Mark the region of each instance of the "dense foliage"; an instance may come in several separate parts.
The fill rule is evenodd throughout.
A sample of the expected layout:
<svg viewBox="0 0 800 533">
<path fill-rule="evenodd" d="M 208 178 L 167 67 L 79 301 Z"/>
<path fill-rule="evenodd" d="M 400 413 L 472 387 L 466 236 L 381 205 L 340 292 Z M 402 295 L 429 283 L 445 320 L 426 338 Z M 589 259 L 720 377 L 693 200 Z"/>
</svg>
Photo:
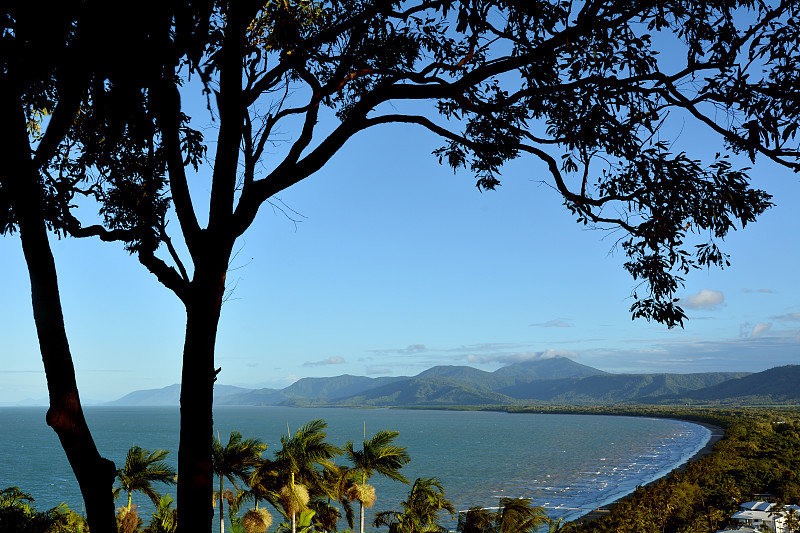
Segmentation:
<svg viewBox="0 0 800 533">
<path fill-rule="evenodd" d="M 0 490 L 0 531 L 7 533 L 83 533 L 88 531 L 85 520 L 80 516 L 63 504 L 45 511 L 36 510 L 33 497 L 21 491 L 16 487 Z"/>
<path fill-rule="evenodd" d="M 185 302 L 191 272 L 172 247 L 166 227 L 168 210 L 173 205 L 193 261 L 199 261 L 193 246 L 202 239 L 184 167 L 203 165 L 210 143 L 192 125 L 178 95 L 189 97 L 185 84 L 194 75 L 221 125 L 215 154 L 210 226 L 221 240 L 238 238 L 273 195 L 315 173 L 351 138 L 368 129 L 392 123 L 413 124 L 439 135 L 444 145 L 435 150 L 443 164 L 472 171 L 481 190 L 498 188 L 503 165 L 514 158 L 529 157 L 580 223 L 622 230 L 619 241 L 628 259 L 624 267 L 642 287 L 635 292 L 631 314 L 675 326 L 686 317 L 672 297 L 691 268 L 729 264 L 720 242 L 730 231 L 753 221 L 772 204 L 767 193 L 750 188 L 747 169 L 735 168 L 723 152 L 758 155 L 791 168 L 798 168 L 795 140 L 799 112 L 791 95 L 800 84 L 792 66 L 800 52 L 792 45 L 798 36 L 797 3 L 785 1 L 775 6 L 749 0 L 733 2 L 621 2 L 421 0 L 415 2 L 340 0 L 291 2 L 197 3 L 171 7 L 152 5 L 149 17 L 137 16 L 119 36 L 100 28 L 103 13 L 81 16 L 74 6 L 60 10 L 50 44 L 60 53 L 34 70 L 23 62 L 40 47 L 30 33 L 34 14 L 24 6 L 5 10 L 10 32 L 2 42 L 6 80 L 17 90 L 33 134 L 40 136 L 41 113 L 54 111 L 53 118 L 73 120 L 71 132 L 61 131 L 60 148 L 37 161 L 44 181 L 48 223 L 75 236 L 99 235 L 106 240 L 119 240 Z M 671 153 L 670 113 L 691 120 L 719 135 L 719 153 L 708 162 L 691 153 Z M 97 38 L 119 45 L 115 62 L 95 53 L 81 68 L 81 77 L 67 83 L 63 68 Z M 103 224 L 83 227 L 70 203 L 77 194 L 96 198 Z M 15 216 L 7 193 L 2 194 L 3 231 L 15 229 Z M 283 143 L 275 137 L 294 130 Z"/>
</svg>

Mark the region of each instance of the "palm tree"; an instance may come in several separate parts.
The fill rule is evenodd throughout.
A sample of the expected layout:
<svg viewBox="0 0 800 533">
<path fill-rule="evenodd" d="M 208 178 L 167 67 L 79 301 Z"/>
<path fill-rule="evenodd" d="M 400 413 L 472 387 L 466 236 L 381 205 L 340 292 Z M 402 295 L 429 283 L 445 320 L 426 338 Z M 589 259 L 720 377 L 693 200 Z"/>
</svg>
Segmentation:
<svg viewBox="0 0 800 533">
<path fill-rule="evenodd" d="M 796 511 L 796 506 L 785 506 L 785 510 L 783 514 L 785 518 L 785 526 L 787 533 L 793 533 L 800 530 L 800 512 Z"/>
<path fill-rule="evenodd" d="M 560 520 L 556 522 L 549 521 L 543 508 L 531 506 L 529 499 L 519 499 L 504 498 L 500 500 L 500 505 L 495 513 L 476 507 L 459 516 L 459 520 L 457 528 L 458 533 L 533 533 L 546 524 L 552 526 L 557 524 L 555 531 L 560 531 Z"/>
<path fill-rule="evenodd" d="M 325 505 L 318 504 L 315 508 L 317 521 L 325 530 L 335 529 L 335 527 L 329 527 L 334 510 L 337 519 L 342 515 L 336 508 L 331 506 L 331 502 L 337 502 L 341 504 L 344 510 L 345 518 L 349 528 L 352 529 L 354 525 L 354 514 L 349 496 L 351 488 L 354 486 L 352 470 L 346 467 L 337 465 L 336 469 L 323 469 L 323 481 L 320 487 L 327 499 Z"/>
<path fill-rule="evenodd" d="M 293 437 L 290 435 L 281 437 L 281 449 L 275 452 L 276 462 L 283 474 L 294 473 L 298 481 L 310 485 L 318 485 L 322 478 L 322 474 L 314 469 L 315 464 L 321 466 L 325 469 L 334 469 L 336 465 L 330 460 L 343 453 L 341 449 L 325 441 L 327 423 L 321 419 L 316 419 L 300 427 Z"/>
<path fill-rule="evenodd" d="M 242 435 L 236 431 L 230 433 L 228 444 L 223 447 L 218 435 L 214 440 L 212 446 L 212 470 L 214 474 L 219 476 L 219 501 L 220 533 L 224 533 L 224 525 L 223 502 L 225 496 L 224 479 L 227 478 L 239 492 L 236 482 L 237 478 L 246 483 L 254 468 L 259 465 L 261 453 L 266 449 L 266 445 L 256 438 L 252 438 L 243 440 Z"/>
<path fill-rule="evenodd" d="M 451 517 L 455 515 L 455 510 L 451 504 L 444 496 L 444 490 L 440 482 L 434 478 L 418 478 L 414 481 L 406 501 L 401 502 L 402 512 L 388 511 L 378 513 L 374 522 L 374 526 L 389 526 L 389 533 L 444 533 L 448 530 L 438 523 L 438 517 L 441 511 L 446 511 L 450 513 Z"/>
<path fill-rule="evenodd" d="M 543 507 L 536 506 L 532 506 L 530 499 L 518 498 L 514 499 L 508 498 L 503 498 L 500 502 L 500 508 L 497 512 L 495 521 L 499 525 L 498 529 L 499 533 L 532 533 L 536 531 L 543 525 L 547 523 L 547 518 L 546 513 Z"/>
<path fill-rule="evenodd" d="M 169 453 L 167 450 L 157 449 L 152 452 L 135 445 L 128 450 L 124 467 L 116 471 L 120 482 L 120 487 L 114 489 L 115 497 L 123 490 L 127 492 L 127 511 L 131 511 L 132 493 L 136 491 L 145 493 L 157 507 L 161 497 L 152 485 L 155 481 L 170 484 L 176 484 L 176 471 L 163 461 Z"/>
<path fill-rule="evenodd" d="M 279 505 L 277 497 L 281 484 L 279 466 L 276 462 L 264 457 L 253 470 L 247 482 L 249 489 L 249 496 L 253 498 L 257 509 L 259 500 L 265 500 L 274 506 Z"/>
<path fill-rule="evenodd" d="M 459 514 L 457 529 L 457 533 L 480 533 L 493 531 L 494 527 L 494 514 L 488 510 L 480 507 L 472 507 L 467 511 Z"/>
<path fill-rule="evenodd" d="M 86 520 L 71 510 L 63 503 L 46 511 L 37 511 L 34 504 L 34 499 L 30 494 L 20 491 L 18 487 L 11 487 L 0 491 L 0 525 L 3 531 L 38 533 L 73 532 L 84 531 L 88 529 Z"/>
<path fill-rule="evenodd" d="M 265 509 L 258 509 L 257 506 L 253 509 L 249 509 L 242 519 L 242 525 L 247 533 L 262 533 L 266 532 L 273 522 L 272 515 Z"/>
<path fill-rule="evenodd" d="M 408 480 L 398 471 L 411 460 L 406 447 L 401 447 L 391 444 L 400 432 L 383 430 L 377 433 L 372 439 L 363 441 L 362 451 L 355 451 L 353 441 L 348 441 L 345 445 L 345 451 L 353 466 L 352 472 L 361 476 L 361 483 L 354 485 L 351 489 L 351 499 L 359 501 L 360 507 L 360 533 L 364 533 L 364 508 L 372 506 L 375 500 L 375 490 L 366 482 L 375 472 L 391 479 L 408 484 Z"/>
<path fill-rule="evenodd" d="M 159 501 L 156 510 L 152 515 L 149 525 L 144 529 L 142 533 L 175 533 L 177 526 L 177 509 L 171 507 L 175 500 L 169 495 L 163 495 Z"/>
<path fill-rule="evenodd" d="M 564 522 L 562 517 L 560 517 L 556 520 L 548 518 L 547 520 L 548 528 L 548 533 L 567 533 L 573 530 L 573 522 Z"/>
<path fill-rule="evenodd" d="M 296 533 L 296 516 L 298 512 L 306 510 L 311 494 L 309 492 L 322 494 L 321 486 L 324 480 L 323 474 L 315 469 L 315 465 L 319 465 L 325 470 L 336 470 L 332 459 L 342 453 L 341 449 L 325 441 L 327 422 L 318 418 L 302 426 L 295 434 L 281 437 L 281 449 L 276 452 L 276 461 L 273 463 L 281 479 L 288 479 L 280 490 L 279 500 L 292 522 L 292 532 Z"/>
</svg>

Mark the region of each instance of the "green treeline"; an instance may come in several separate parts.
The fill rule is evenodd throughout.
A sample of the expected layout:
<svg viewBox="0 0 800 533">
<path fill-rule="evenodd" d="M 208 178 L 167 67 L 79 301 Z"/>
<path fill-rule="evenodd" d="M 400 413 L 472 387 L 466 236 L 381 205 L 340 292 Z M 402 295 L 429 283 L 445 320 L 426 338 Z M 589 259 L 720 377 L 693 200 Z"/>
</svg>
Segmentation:
<svg viewBox="0 0 800 533">
<path fill-rule="evenodd" d="M 737 511 L 739 503 L 755 499 L 767 499 L 785 504 L 800 504 L 800 408 L 742 408 L 706 409 L 690 407 L 608 407 L 586 408 L 563 407 L 508 408 L 508 412 L 597 414 L 675 418 L 717 425 L 725 430 L 725 435 L 715 446 L 713 452 L 653 483 L 637 489 L 634 493 L 612 506 L 609 514 L 592 521 L 579 521 L 571 526 L 576 532 L 585 533 L 690 533 L 713 532 L 729 524 L 731 515 Z"/>
<path fill-rule="evenodd" d="M 735 424 L 743 421 L 762 422 L 771 422 L 775 420 L 786 420 L 790 421 L 800 419 L 800 406 L 775 406 L 769 407 L 735 406 L 716 407 L 702 406 L 685 406 L 675 405 L 667 406 L 645 405 L 605 405 L 583 406 L 560 405 L 510 406 L 503 406 L 491 409 L 511 413 L 568 414 L 576 414 L 670 418 L 715 425 L 725 429 Z"/>
<path fill-rule="evenodd" d="M 538 531 L 588 533 L 713 532 L 727 525 L 740 502 L 764 498 L 784 504 L 800 504 L 800 408 L 705 409 L 692 407 L 535 407 L 503 409 L 513 413 L 596 414 L 676 418 L 716 425 L 725 430 L 724 436 L 715 446 L 713 452 L 636 491 L 611 507 L 609 513 L 591 521 L 588 517 L 569 524 L 548 519 L 543 509 L 524 499 L 503 499 L 495 512 L 474 508 L 458 517 L 458 533 L 518 533 Z M 281 439 L 281 447 L 267 458 L 263 442 L 232 432 L 226 443 L 216 436 L 214 444 L 213 468 L 218 487 L 213 498 L 218 517 L 227 515 L 231 524 L 228 533 L 340 531 L 364 531 L 363 510 L 376 502 L 375 488 L 368 483 L 372 476 L 382 476 L 409 485 L 408 496 L 398 510 L 378 512 L 374 525 L 390 533 L 445 532 L 439 521 L 444 517 L 456 518 L 441 483 L 434 478 L 420 478 L 411 482 L 402 475 L 402 468 L 410 459 L 406 449 L 393 444 L 398 432 L 381 431 L 360 443 L 347 442 L 342 448 L 326 442 L 325 421 L 314 420 Z M 124 466 L 118 470 L 117 495 L 125 494 L 124 504 L 117 510 L 117 525 L 121 533 L 174 533 L 178 516 L 169 495 L 161 496 L 153 487 L 153 482 L 175 483 L 175 473 L 164 461 L 166 450 L 148 451 L 134 445 L 129 451 Z M 64 506 L 41 512 L 35 510 L 30 496 L 12 488 L 0 491 L 0 531 L 12 533 L 87 533 L 85 520 Z M 139 492 L 154 502 L 156 510 L 145 525 L 133 502 Z M 333 459 L 344 454 L 348 466 L 334 464 Z M 220 519 L 220 532 L 226 526 Z"/>
</svg>

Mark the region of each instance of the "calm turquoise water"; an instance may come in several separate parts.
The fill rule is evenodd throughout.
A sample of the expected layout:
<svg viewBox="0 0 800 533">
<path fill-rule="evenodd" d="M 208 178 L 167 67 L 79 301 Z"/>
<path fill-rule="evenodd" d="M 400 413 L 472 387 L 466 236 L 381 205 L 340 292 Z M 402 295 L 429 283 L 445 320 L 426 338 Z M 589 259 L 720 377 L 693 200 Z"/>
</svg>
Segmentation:
<svg viewBox="0 0 800 533">
<path fill-rule="evenodd" d="M 546 508 L 550 517 L 574 518 L 632 491 L 636 487 L 662 476 L 695 454 L 707 441 L 711 433 L 702 426 L 674 420 L 578 415 L 551 415 L 407 410 L 299 409 L 276 407 L 230 407 L 215 409 L 215 426 L 225 443 L 231 430 L 238 430 L 246 437 L 259 437 L 270 446 L 265 453 L 271 456 L 279 446 L 280 436 L 313 419 L 320 418 L 327 420 L 329 441 L 340 446 L 347 440 L 362 441 L 365 424 L 368 437 L 380 429 L 399 430 L 398 444 L 408 447 L 412 460 L 402 471 L 411 481 L 416 477 L 437 477 L 443 482 L 447 496 L 460 511 L 472 506 L 495 507 L 500 497 L 525 497 Z M 0 408 L 0 488 L 16 485 L 35 496 L 37 507 L 43 509 L 65 502 L 76 510 L 82 509 L 78 488 L 54 432 L 44 424 L 44 408 Z M 178 409 L 99 407 L 85 410 L 101 453 L 121 465 L 130 446 L 135 444 L 148 449 L 162 448 L 172 450 L 169 459 L 177 466 L 178 434 Z M 409 487 L 373 477 L 379 499 L 366 518 L 371 521 L 372 512 L 393 509 L 404 497 Z M 134 502 L 140 504 L 140 514 L 147 523 L 151 509 L 145 497 L 134 493 Z"/>
</svg>

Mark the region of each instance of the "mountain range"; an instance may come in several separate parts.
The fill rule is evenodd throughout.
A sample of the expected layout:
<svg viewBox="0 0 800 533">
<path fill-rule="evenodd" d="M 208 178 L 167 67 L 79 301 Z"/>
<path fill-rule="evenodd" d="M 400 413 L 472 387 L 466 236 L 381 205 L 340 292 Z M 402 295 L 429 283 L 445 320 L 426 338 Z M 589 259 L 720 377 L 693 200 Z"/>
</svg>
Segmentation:
<svg viewBox="0 0 800 533">
<path fill-rule="evenodd" d="M 374 407 L 395 406 L 499 406 L 529 404 L 598 405 L 634 403 L 645 404 L 800 404 L 800 364 L 778 367 L 758 373 L 730 372 L 642 374 L 614 374 L 583 365 L 563 356 L 517 363 L 489 372 L 466 366 L 436 366 L 414 376 L 384 377 L 371 378 L 363 376 L 343 375 L 325 378 L 304 378 L 283 389 L 249 389 L 224 385 L 215 385 L 215 405 L 354 406 Z M 105 405 L 179 405 L 180 385 L 172 385 L 161 389 L 136 391 Z"/>
</svg>

